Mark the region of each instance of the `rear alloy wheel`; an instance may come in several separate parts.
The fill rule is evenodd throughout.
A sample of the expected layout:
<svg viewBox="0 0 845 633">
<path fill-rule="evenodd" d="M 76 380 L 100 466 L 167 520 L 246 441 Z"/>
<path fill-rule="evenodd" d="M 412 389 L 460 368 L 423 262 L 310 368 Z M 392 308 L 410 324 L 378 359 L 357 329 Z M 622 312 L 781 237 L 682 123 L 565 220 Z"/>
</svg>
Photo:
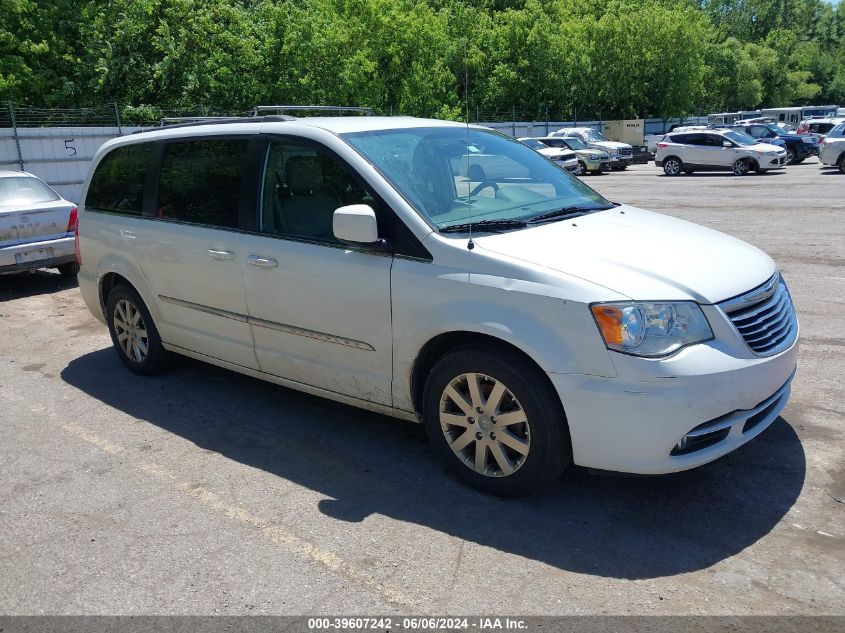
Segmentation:
<svg viewBox="0 0 845 633">
<path fill-rule="evenodd" d="M 121 360 L 130 371 L 143 375 L 149 375 L 157 372 L 164 366 L 167 356 L 156 327 L 148 310 L 138 294 L 133 288 L 125 285 L 118 285 L 110 293 L 106 309 L 108 326 L 114 346 Z"/>
<path fill-rule="evenodd" d="M 427 433 L 435 449 L 452 471 L 469 484 L 490 494 L 509 497 L 526 495 L 549 483 L 559 475 L 571 459 L 568 430 L 557 396 L 550 391 L 545 378 L 536 368 L 517 355 L 492 349 L 461 348 L 446 355 L 432 370 L 426 383 L 424 398 L 424 417 Z"/>
<path fill-rule="evenodd" d="M 680 159 L 673 157 L 671 157 L 664 160 L 663 165 L 664 173 L 669 176 L 676 176 L 680 175 L 683 171 L 683 165 Z"/>
<path fill-rule="evenodd" d="M 576 169 L 573 173 L 577 176 L 582 176 L 586 174 L 587 170 L 586 166 L 582 161 L 578 161 L 578 163 Z"/>
<path fill-rule="evenodd" d="M 845 154 L 843 154 L 840 158 L 838 162 L 838 166 L 840 173 L 845 174 Z"/>
<path fill-rule="evenodd" d="M 744 176 L 748 174 L 750 169 L 749 164 L 747 159 L 737 159 L 733 164 L 732 169 L 732 173 L 737 176 Z"/>
</svg>

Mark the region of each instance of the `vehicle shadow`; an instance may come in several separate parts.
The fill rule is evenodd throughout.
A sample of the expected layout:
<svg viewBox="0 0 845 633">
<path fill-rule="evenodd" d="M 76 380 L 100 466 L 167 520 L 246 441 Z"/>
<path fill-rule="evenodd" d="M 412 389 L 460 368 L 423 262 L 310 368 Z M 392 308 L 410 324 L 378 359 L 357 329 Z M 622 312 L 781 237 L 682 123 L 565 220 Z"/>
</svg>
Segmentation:
<svg viewBox="0 0 845 633">
<path fill-rule="evenodd" d="M 26 272 L 14 274 L 0 275 L 0 302 L 56 292 L 77 286 L 77 281 L 75 277 L 68 278 L 60 275 L 57 271 L 40 269 L 33 272 Z"/>
<path fill-rule="evenodd" d="M 180 359 L 163 375 L 143 379 L 126 371 L 110 347 L 74 359 L 61 373 L 63 380 L 101 402 L 243 464 L 260 469 L 331 497 L 318 503 L 320 511 L 337 520 L 357 522 L 374 513 L 414 523 L 505 552 L 520 555 L 565 570 L 626 579 L 652 578 L 703 569 L 739 552 L 768 533 L 796 501 L 805 479 L 805 455 L 792 426 L 780 418 L 758 438 L 725 458 L 690 472 L 658 477 L 617 477 L 593 475 L 581 468 L 571 468 L 553 486 L 527 499 L 505 501 L 470 490 L 444 471 L 428 447 L 422 426 L 362 411 L 186 359 Z"/>
</svg>

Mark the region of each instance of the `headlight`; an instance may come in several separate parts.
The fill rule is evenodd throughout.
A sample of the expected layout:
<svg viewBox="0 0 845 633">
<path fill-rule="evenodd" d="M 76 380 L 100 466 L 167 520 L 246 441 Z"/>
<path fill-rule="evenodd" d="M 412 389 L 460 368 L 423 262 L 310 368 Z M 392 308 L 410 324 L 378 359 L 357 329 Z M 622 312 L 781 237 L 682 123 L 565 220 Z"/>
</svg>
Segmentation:
<svg viewBox="0 0 845 633">
<path fill-rule="evenodd" d="M 594 161 L 596 160 L 600 160 L 601 156 L 602 155 L 596 154 L 590 154 L 589 157 L 589 159 Z"/>
<path fill-rule="evenodd" d="M 638 356 L 655 357 L 668 355 L 685 346 L 710 339 L 713 335 L 710 327 L 700 307 L 692 302 L 660 303 L 639 302 L 605 303 L 592 305 L 591 310 L 607 348 Z"/>
</svg>

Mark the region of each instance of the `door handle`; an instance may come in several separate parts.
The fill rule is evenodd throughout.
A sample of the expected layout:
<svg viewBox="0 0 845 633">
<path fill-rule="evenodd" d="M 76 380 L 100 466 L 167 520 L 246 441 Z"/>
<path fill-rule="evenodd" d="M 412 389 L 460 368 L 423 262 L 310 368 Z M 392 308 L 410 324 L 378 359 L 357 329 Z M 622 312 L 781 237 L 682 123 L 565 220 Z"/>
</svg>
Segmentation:
<svg viewBox="0 0 845 633">
<path fill-rule="evenodd" d="M 218 260 L 233 260 L 236 258 L 236 254 L 230 251 L 210 249 L 209 248 L 208 252 L 211 257 Z"/>
<path fill-rule="evenodd" d="M 250 255 L 248 258 L 248 262 L 252 265 L 259 267 L 266 268 L 271 268 L 278 267 L 278 261 L 274 259 L 270 258 L 265 258 L 255 255 Z"/>
</svg>

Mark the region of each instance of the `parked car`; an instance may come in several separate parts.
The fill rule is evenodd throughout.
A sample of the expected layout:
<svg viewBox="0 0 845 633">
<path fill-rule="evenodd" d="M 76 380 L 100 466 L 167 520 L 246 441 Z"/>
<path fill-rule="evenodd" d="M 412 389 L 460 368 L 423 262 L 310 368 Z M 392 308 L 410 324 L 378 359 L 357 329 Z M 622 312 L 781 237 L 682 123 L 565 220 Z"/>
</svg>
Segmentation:
<svg viewBox="0 0 845 633">
<path fill-rule="evenodd" d="M 819 160 L 823 165 L 834 166 L 838 167 L 840 172 L 845 174 L 845 122 L 842 122 L 830 130 L 820 145 Z"/>
<path fill-rule="evenodd" d="M 577 165 L 574 173 L 577 175 L 596 174 L 603 172 L 610 171 L 611 167 L 610 156 L 606 151 L 587 147 L 583 142 L 576 138 L 550 137 L 541 137 L 536 139 L 551 147 L 568 149 L 573 151 L 577 157 Z"/>
<path fill-rule="evenodd" d="M 633 161 L 633 149 L 630 144 L 607 140 L 602 134 L 593 128 L 581 127 L 561 128 L 549 136 L 568 138 L 577 138 L 589 148 L 606 151 L 610 156 L 612 170 L 625 170 Z"/>
<path fill-rule="evenodd" d="M 798 324 L 786 285 L 773 260 L 751 244 L 678 219 L 611 202 L 516 140 L 481 127 L 436 120 L 364 117 L 255 117 L 223 123 L 169 127 L 109 140 L 98 150 L 82 193 L 78 229 L 81 263 L 79 287 L 88 309 L 108 327 L 119 360 L 132 372 L 146 375 L 163 369 L 170 351 L 326 398 L 424 424 L 436 452 L 461 479 L 499 496 L 526 494 L 553 480 L 570 462 L 598 469 L 652 474 L 679 471 L 710 462 L 748 442 L 772 423 L 786 404 L 797 359 Z M 476 153 L 504 157 L 519 170 L 475 184 L 456 174 L 456 165 Z"/>
<path fill-rule="evenodd" d="M 691 174 L 697 171 L 732 171 L 734 175 L 744 176 L 751 171 L 763 173 L 769 170 L 783 168 L 786 163 L 786 152 L 783 148 L 759 142 L 746 134 L 734 130 L 714 129 L 698 131 L 669 133 L 659 144 L 655 162 L 658 167 L 663 167 L 665 173 L 670 176 L 677 176 L 683 173 Z"/>
<path fill-rule="evenodd" d="M 796 134 L 801 135 L 806 135 L 813 140 L 814 144 L 818 146 L 830 130 L 837 125 L 845 120 L 844 118 L 830 117 L 815 117 L 810 119 L 802 120 L 799 126 L 796 130 Z"/>
<path fill-rule="evenodd" d="M 15 273 L 42 268 L 57 268 L 64 277 L 76 276 L 77 268 L 74 244 L 74 235 L 77 218 L 77 208 L 73 203 L 64 199 L 42 180 L 27 172 L 0 170 L 0 274 Z"/>
<path fill-rule="evenodd" d="M 817 148 L 808 135 L 787 134 L 777 125 L 770 123 L 747 123 L 745 124 L 737 124 L 728 128 L 742 132 L 762 142 L 783 147 L 786 151 L 786 164 L 798 164 L 817 152 Z"/>
<path fill-rule="evenodd" d="M 517 139 L 522 143 L 571 172 L 577 172 L 579 165 L 576 153 L 568 148 L 552 147 L 538 139 L 529 137 L 524 137 Z"/>
</svg>

